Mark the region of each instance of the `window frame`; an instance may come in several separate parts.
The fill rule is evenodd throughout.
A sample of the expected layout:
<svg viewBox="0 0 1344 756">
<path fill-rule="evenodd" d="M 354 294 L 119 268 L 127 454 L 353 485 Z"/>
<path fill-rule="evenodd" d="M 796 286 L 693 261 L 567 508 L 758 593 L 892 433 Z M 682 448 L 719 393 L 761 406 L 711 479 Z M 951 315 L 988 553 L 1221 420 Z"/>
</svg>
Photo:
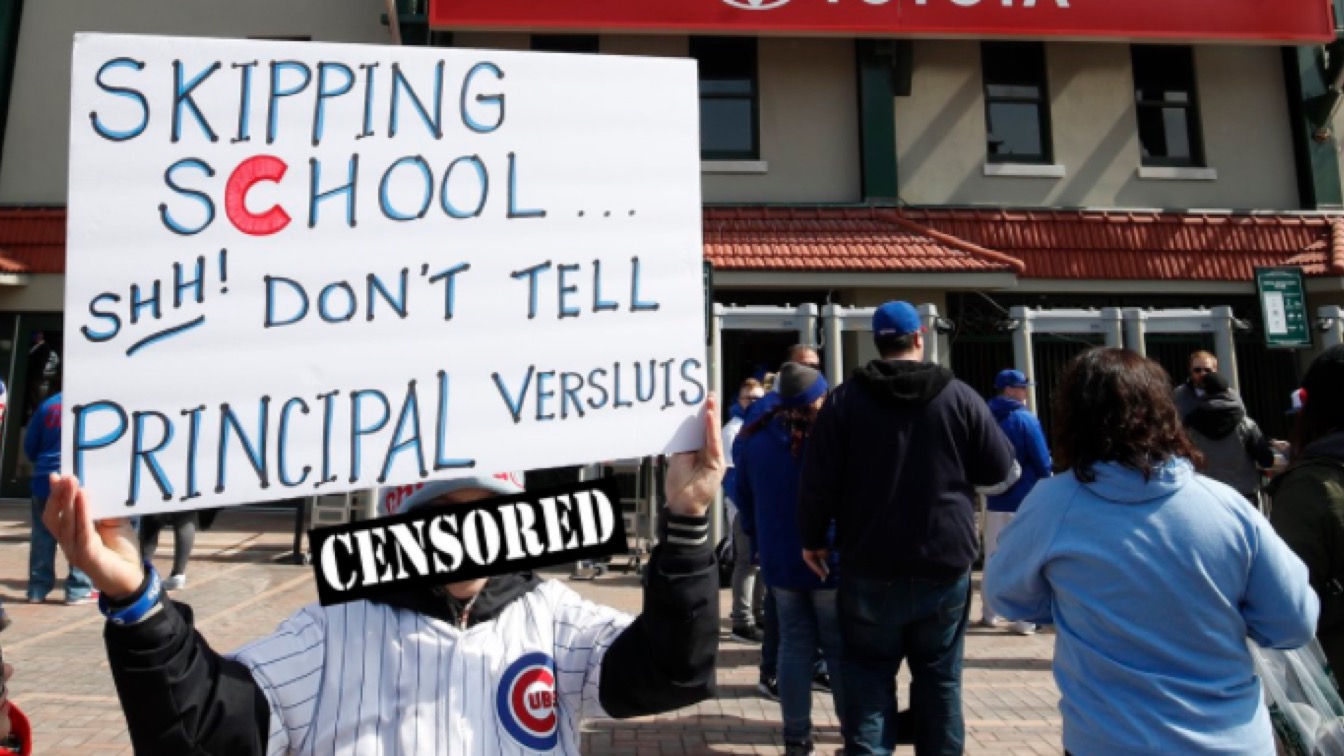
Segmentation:
<svg viewBox="0 0 1344 756">
<path fill-rule="evenodd" d="M 1208 168 L 1204 140 L 1197 71 L 1193 45 L 1170 45 L 1134 44 L 1130 46 L 1131 58 L 1131 77 L 1134 93 L 1136 135 L 1139 148 L 1140 166 L 1145 167 L 1176 168 Z M 1189 96 L 1187 103 L 1140 99 L 1142 90 L 1138 79 L 1139 69 L 1136 58 L 1141 51 L 1150 49 L 1182 50 L 1189 62 Z M 1178 108 L 1186 111 L 1187 136 L 1191 149 L 1189 158 L 1154 157 L 1145 155 L 1141 129 L 1141 116 L 1145 108 L 1160 110 Z"/>
<path fill-rule="evenodd" d="M 1047 53 L 1045 43 L 1037 42 L 982 41 L 981 48 L 982 93 L 984 98 L 984 112 L 986 135 L 985 145 L 986 163 L 994 164 L 1052 165 L 1054 157 L 1052 117 Z M 1039 66 L 1039 97 L 994 96 L 990 92 L 991 81 L 985 64 L 988 57 L 986 51 L 995 47 L 1004 48 L 1008 47 L 1031 48 L 1038 52 Z M 1035 105 L 1037 112 L 1037 122 L 1042 152 L 1036 155 L 1010 154 L 995 154 L 990 149 L 990 139 L 993 134 L 991 112 L 993 104 L 1018 104 Z"/>
<path fill-rule="evenodd" d="M 700 149 L 701 160 L 705 162 L 761 161 L 760 104 L 761 94 L 759 40 L 753 37 L 690 37 L 688 55 L 701 63 L 702 54 L 698 54 L 697 47 L 718 45 L 726 47 L 732 44 L 742 44 L 749 47 L 748 59 L 750 64 L 750 94 L 724 94 L 706 93 L 703 88 L 704 82 L 718 79 L 705 79 L 702 66 L 697 80 L 698 100 L 703 112 L 703 100 L 750 100 L 750 124 L 751 146 L 749 150 L 708 150 L 703 144 L 703 134 Z"/>
</svg>

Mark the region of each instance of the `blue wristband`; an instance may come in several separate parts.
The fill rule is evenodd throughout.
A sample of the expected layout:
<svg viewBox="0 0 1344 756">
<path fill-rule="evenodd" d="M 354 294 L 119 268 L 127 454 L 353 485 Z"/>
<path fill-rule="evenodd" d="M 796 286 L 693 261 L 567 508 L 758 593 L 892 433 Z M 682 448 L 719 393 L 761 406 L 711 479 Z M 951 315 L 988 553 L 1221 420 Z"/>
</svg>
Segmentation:
<svg viewBox="0 0 1344 756">
<path fill-rule="evenodd" d="M 138 600 L 130 606 L 119 610 L 113 611 L 105 594 L 99 594 L 99 609 L 111 623 L 122 626 L 136 624 L 152 611 L 158 604 L 162 595 L 162 582 L 158 573 L 151 564 L 146 563 L 145 568 L 149 577 L 148 586 Z"/>
</svg>

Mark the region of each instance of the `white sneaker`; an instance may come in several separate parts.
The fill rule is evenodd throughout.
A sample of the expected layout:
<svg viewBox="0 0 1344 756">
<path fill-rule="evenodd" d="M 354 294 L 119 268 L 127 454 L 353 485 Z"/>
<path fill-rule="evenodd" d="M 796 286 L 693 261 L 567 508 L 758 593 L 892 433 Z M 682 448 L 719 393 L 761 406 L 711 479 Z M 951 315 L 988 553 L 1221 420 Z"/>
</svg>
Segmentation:
<svg viewBox="0 0 1344 756">
<path fill-rule="evenodd" d="M 187 583 L 187 579 L 185 575 L 172 575 L 164 581 L 163 585 L 165 590 L 179 590 L 185 588 Z"/>
<path fill-rule="evenodd" d="M 997 617 L 985 617 L 980 620 L 979 623 L 982 627 L 991 628 L 996 628 L 1000 626 L 1001 622 Z"/>
<path fill-rule="evenodd" d="M 1035 635 L 1036 631 L 1036 625 L 1026 622 L 1014 622 L 1012 628 L 1012 632 L 1018 635 L 1025 636 Z"/>
</svg>

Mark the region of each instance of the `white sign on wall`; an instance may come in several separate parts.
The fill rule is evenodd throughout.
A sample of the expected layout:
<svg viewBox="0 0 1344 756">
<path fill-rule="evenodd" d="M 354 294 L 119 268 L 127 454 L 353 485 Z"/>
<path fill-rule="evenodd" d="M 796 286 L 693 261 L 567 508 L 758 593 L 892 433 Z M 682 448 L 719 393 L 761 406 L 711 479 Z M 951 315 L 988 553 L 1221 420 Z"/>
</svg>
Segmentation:
<svg viewBox="0 0 1344 756">
<path fill-rule="evenodd" d="M 706 396 L 696 71 L 691 61 L 437 49 L 80 34 L 75 40 L 67 278 L 63 470 L 80 475 L 91 492 L 97 518 L 314 495 L 460 475 L 548 467 L 698 448 L 702 439 L 696 419 Z"/>
</svg>

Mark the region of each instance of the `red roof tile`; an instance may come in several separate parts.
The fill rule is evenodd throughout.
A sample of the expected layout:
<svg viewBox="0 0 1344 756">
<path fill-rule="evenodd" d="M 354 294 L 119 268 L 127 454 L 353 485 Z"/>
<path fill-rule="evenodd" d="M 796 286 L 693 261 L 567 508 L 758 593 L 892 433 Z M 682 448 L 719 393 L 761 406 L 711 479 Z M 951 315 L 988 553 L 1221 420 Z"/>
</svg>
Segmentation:
<svg viewBox="0 0 1344 756">
<path fill-rule="evenodd" d="M 841 272 L 1020 272 L 1021 261 L 924 227 L 889 210 L 868 208 L 725 208 L 704 211 L 704 254 L 719 270 Z"/>
<path fill-rule="evenodd" d="M 1299 265 L 1312 276 L 1344 276 L 1344 218 L 1338 216 L 1023 210 L 904 209 L 792 207 L 788 208 L 709 208 L 704 211 L 705 256 L 721 270 L 824 272 L 1017 272 L 1025 277 L 1059 279 L 1251 281 L 1255 266 Z M 0 273 L 63 273 L 65 269 L 65 208 L 0 208 Z"/>
<path fill-rule="evenodd" d="M 0 208 L 0 271 L 8 273 L 64 273 L 65 267 L 66 212 L 64 208 Z"/>
<path fill-rule="evenodd" d="M 907 217 L 935 229 L 1024 260 L 1027 267 L 1024 277 L 1054 279 L 1252 281 L 1255 267 L 1303 264 L 1308 275 L 1344 275 L 1344 219 L 1319 215 L 1269 215 L 1143 212 L 966 210 L 930 208 L 902 210 Z"/>
<path fill-rule="evenodd" d="M 1286 264 L 1302 267 L 1308 276 L 1344 275 L 1344 219 L 1336 219 L 1332 225 L 1331 236 L 1327 239 L 1320 239 L 1309 247 L 1304 252 L 1289 259 Z"/>
</svg>

